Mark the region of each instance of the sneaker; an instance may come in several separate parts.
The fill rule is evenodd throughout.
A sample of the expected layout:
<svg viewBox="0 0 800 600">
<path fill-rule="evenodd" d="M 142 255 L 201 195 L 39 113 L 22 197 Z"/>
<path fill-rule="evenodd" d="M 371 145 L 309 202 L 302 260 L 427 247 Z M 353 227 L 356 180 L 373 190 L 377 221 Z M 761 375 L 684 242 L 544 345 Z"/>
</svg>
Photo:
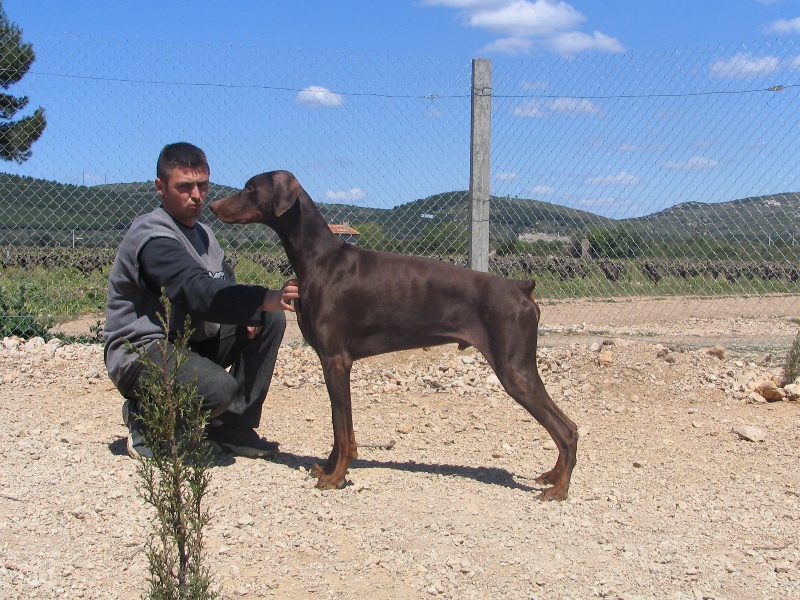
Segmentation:
<svg viewBox="0 0 800 600">
<path fill-rule="evenodd" d="M 143 458 L 148 459 L 153 458 L 153 454 L 150 448 L 145 445 L 141 439 L 137 440 L 133 434 L 129 434 L 127 440 L 127 453 L 132 459 Z"/>
<path fill-rule="evenodd" d="M 259 436 L 253 428 L 226 424 L 210 425 L 207 429 L 208 440 L 235 455 L 251 458 L 270 458 L 276 456 L 278 452 L 279 444 L 275 442 L 270 442 Z"/>
<path fill-rule="evenodd" d="M 150 448 L 145 445 L 142 433 L 143 427 L 138 417 L 138 413 L 130 400 L 126 399 L 123 404 L 122 411 L 123 420 L 129 431 L 127 439 L 127 449 L 128 455 L 132 458 L 152 458 L 153 454 Z"/>
</svg>

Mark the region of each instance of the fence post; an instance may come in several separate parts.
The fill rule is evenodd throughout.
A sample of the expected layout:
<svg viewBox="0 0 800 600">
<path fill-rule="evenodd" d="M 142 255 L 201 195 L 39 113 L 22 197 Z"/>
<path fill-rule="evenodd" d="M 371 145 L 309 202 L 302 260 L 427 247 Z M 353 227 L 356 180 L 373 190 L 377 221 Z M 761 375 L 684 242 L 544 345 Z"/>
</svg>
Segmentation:
<svg viewBox="0 0 800 600">
<path fill-rule="evenodd" d="M 472 59 L 472 90 L 470 172 L 470 228 L 469 267 L 477 271 L 488 272 L 489 235 L 490 187 L 491 105 L 492 85 L 491 59 Z"/>
</svg>

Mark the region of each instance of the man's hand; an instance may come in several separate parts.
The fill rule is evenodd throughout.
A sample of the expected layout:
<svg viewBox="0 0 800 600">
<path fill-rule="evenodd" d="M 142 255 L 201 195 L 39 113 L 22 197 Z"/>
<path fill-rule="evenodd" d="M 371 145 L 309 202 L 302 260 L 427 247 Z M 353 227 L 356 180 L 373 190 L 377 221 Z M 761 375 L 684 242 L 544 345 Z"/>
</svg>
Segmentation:
<svg viewBox="0 0 800 600">
<path fill-rule="evenodd" d="M 294 301 L 295 300 L 300 298 L 300 285 L 298 280 L 294 279 L 285 282 L 281 290 L 281 299 L 280 306 L 285 310 L 295 312 Z"/>
<path fill-rule="evenodd" d="M 295 308 L 293 305 L 294 300 L 299 299 L 300 295 L 299 280 L 293 279 L 286 282 L 280 290 L 268 290 L 263 300 L 262 307 L 262 311 L 279 310 L 283 310 L 295 312 Z"/>
</svg>

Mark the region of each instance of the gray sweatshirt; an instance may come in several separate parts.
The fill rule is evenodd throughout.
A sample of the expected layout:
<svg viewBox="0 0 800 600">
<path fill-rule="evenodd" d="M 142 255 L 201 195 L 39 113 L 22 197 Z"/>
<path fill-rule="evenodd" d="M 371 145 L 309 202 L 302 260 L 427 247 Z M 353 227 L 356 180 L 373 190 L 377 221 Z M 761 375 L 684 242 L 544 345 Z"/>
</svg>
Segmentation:
<svg viewBox="0 0 800 600">
<path fill-rule="evenodd" d="M 208 339 L 217 335 L 220 323 L 243 325 L 259 325 L 261 321 L 261 304 L 267 290 L 262 286 L 236 285 L 232 269 L 224 261 L 224 253 L 210 229 L 199 223 L 189 229 L 176 221 L 161 206 L 150 213 L 136 217 L 123 240 L 111 269 L 106 307 L 106 324 L 104 330 L 106 364 L 110 378 L 124 395 L 135 378 L 139 368 L 135 363 L 138 356 L 136 349 L 165 337 L 158 316 L 162 311 L 160 291 L 163 287 L 172 304 L 170 320 L 170 337 L 182 330 L 186 314 L 191 315 L 192 340 Z M 126 346 L 126 340 L 133 346 L 133 351 Z"/>
</svg>

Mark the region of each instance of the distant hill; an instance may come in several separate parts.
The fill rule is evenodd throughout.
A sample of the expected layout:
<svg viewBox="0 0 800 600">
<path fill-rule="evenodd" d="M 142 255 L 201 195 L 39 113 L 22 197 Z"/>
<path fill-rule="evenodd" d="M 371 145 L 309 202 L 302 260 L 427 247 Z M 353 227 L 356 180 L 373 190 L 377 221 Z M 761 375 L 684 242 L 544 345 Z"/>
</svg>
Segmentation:
<svg viewBox="0 0 800 600">
<path fill-rule="evenodd" d="M 687 237 L 708 236 L 729 241 L 739 241 L 746 240 L 767 242 L 778 239 L 791 240 L 795 235 L 800 242 L 800 193 L 784 193 L 780 194 L 752 197 L 721 203 L 686 202 L 647 216 L 621 221 L 643 232 L 668 232 L 670 237 L 683 238 Z"/>
<path fill-rule="evenodd" d="M 135 216 L 150 211 L 160 203 L 153 182 L 139 183 L 123 183 L 92 186 L 80 186 L 0 173 L 0 228 L 75 229 L 125 229 Z M 228 193 L 232 188 L 212 184 L 212 193 L 218 196 Z"/>
<path fill-rule="evenodd" d="M 613 223 L 613 220 L 584 211 L 564 207 L 541 201 L 492 196 L 490 222 L 493 235 L 505 237 L 516 237 L 523 233 L 536 233 L 567 238 L 588 226 L 603 226 Z M 463 223 L 468 222 L 469 191 L 455 191 L 435 195 L 407 203 L 387 211 L 382 217 L 386 222 L 410 224 L 406 235 L 412 237 L 428 224 L 452 222 Z"/>
<path fill-rule="evenodd" d="M 712 204 L 687 202 L 647 216 L 630 219 L 617 220 L 537 200 L 502 197 L 492 197 L 491 226 L 495 235 L 514 238 L 522 234 L 541 234 L 560 237 L 571 237 L 588 228 L 626 226 L 639 230 L 644 234 L 667 238 L 706 236 L 725 241 L 787 239 L 796 234 L 800 217 L 800 193 L 785 193 Z M 150 210 L 160 203 L 152 182 L 122 183 L 91 186 L 80 186 L 0 173 L 0 231 L 15 231 L 27 229 L 64 231 L 73 230 L 124 230 L 135 216 Z M 381 225 L 387 237 L 414 238 L 427 227 L 453 223 L 466 223 L 468 210 L 468 191 L 453 191 L 415 200 L 390 209 L 380 209 L 340 204 L 317 203 L 323 215 L 331 223 L 348 222 L 355 226 L 369 222 Z M 234 192 L 235 188 L 212 184 L 209 197 L 218 198 Z M 225 232 L 231 226 L 223 226 L 209 214 L 206 219 Z"/>
</svg>

